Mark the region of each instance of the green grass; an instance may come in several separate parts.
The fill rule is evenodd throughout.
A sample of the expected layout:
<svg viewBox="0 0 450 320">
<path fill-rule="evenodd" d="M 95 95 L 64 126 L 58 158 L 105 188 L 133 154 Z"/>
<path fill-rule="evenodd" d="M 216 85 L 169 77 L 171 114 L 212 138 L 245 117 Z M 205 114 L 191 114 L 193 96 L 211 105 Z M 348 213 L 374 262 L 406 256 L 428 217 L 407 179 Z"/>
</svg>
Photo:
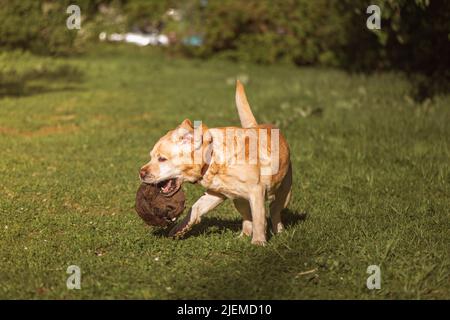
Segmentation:
<svg viewBox="0 0 450 320">
<path fill-rule="evenodd" d="M 307 299 L 311 298 L 414 299 L 450 298 L 449 268 L 450 264 L 450 176 L 449 172 L 450 96 L 441 96 L 417 105 L 408 95 L 409 85 L 401 76 L 393 74 L 351 75 L 338 71 L 280 65 L 267 67 L 215 61 L 206 62 L 166 57 L 148 49 L 106 47 L 82 57 L 63 59 L 40 58 L 28 55 L 1 55 L 0 64 L 23 74 L 40 74 L 36 77 L 21 77 L 20 92 L 3 90 L 0 99 L 0 298 L 69 299 L 75 298 L 224 299 Z M 160 230 L 146 227 L 134 211 L 134 197 L 138 184 L 138 168 L 147 161 L 148 152 L 160 136 L 186 118 L 201 120 L 211 127 L 239 124 L 234 104 L 234 82 L 235 76 L 248 77 L 247 94 L 259 121 L 278 123 L 291 145 L 294 174 L 293 199 L 285 218 L 287 229 L 283 234 L 271 237 L 266 247 L 252 246 L 247 238 L 239 238 L 240 216 L 228 201 L 209 214 L 182 240 L 169 239 Z M 82 290 L 66 290 L 67 267 L 73 264 L 80 266 L 82 273 Z M 381 290 L 366 289 L 367 267 L 374 264 L 381 266 Z M 202 194 L 201 187 L 186 185 L 189 206 Z M 67 77 L 61 70 L 72 70 Z"/>
</svg>

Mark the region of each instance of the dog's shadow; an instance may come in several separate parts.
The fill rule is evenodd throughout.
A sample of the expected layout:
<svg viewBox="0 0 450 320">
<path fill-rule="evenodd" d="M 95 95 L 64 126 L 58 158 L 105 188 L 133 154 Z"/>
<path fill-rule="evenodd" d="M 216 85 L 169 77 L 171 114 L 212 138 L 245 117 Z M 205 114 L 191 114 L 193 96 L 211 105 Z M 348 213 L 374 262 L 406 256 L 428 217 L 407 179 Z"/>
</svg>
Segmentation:
<svg viewBox="0 0 450 320">
<path fill-rule="evenodd" d="M 215 217 L 204 217 L 201 222 L 193 227 L 183 238 L 194 237 L 206 234 L 206 235 L 219 234 L 227 230 L 230 230 L 234 232 L 240 232 L 242 228 L 242 221 L 240 218 L 230 219 L 226 219 Z M 293 227 L 305 220 L 309 214 L 306 212 L 293 211 L 289 209 L 284 209 L 281 215 L 283 223 L 286 229 Z M 177 224 L 173 224 L 165 228 L 154 228 L 150 231 L 153 235 L 161 237 L 161 236 L 168 237 L 170 230 Z M 271 228 L 268 228 L 268 236 L 271 237 Z M 267 225 L 270 226 L 270 218 L 268 218 Z"/>
</svg>

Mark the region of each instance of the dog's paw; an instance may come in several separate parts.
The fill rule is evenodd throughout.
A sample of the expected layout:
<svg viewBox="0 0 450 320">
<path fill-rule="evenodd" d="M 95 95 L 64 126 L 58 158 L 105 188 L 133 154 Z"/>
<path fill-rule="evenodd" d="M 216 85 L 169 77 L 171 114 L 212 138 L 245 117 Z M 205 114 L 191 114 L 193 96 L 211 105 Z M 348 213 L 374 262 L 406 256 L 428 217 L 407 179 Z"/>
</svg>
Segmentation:
<svg viewBox="0 0 450 320">
<path fill-rule="evenodd" d="M 242 230 L 239 235 L 240 238 L 249 237 L 253 236 L 252 235 L 252 231 L 250 230 Z"/>
<path fill-rule="evenodd" d="M 192 228 L 192 224 L 189 223 L 189 221 L 184 221 L 177 225 L 173 228 L 171 230 L 169 233 L 169 237 L 179 238 L 181 237 Z"/>
<path fill-rule="evenodd" d="M 254 245 L 263 246 L 265 246 L 267 242 L 265 241 L 267 240 L 262 240 L 252 239 L 251 243 Z"/>
</svg>

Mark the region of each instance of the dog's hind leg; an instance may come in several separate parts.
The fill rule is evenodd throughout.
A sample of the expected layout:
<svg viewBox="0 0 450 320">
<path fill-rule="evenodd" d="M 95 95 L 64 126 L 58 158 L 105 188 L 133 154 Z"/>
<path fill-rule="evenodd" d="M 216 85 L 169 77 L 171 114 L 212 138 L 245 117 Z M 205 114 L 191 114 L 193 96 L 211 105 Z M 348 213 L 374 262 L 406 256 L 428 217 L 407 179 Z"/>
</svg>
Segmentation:
<svg viewBox="0 0 450 320">
<path fill-rule="evenodd" d="M 270 213 L 272 226 L 272 230 L 274 234 L 281 232 L 284 228 L 281 218 L 281 211 L 286 208 L 289 202 L 291 197 L 292 181 L 292 170 L 291 165 L 288 171 L 275 195 L 275 199 L 270 203 Z"/>
<path fill-rule="evenodd" d="M 264 201 L 265 197 L 265 190 L 263 186 L 258 185 L 250 192 L 249 197 L 249 201 L 251 209 L 252 219 L 252 244 L 265 245 L 266 241 L 266 226 L 265 205 Z"/>
<path fill-rule="evenodd" d="M 236 199 L 234 200 L 233 200 L 235 207 L 240 213 L 241 214 L 243 219 L 242 226 L 242 231 L 240 235 L 241 236 L 245 235 L 246 236 L 251 236 L 252 232 L 252 220 L 250 204 L 249 204 L 248 200 L 244 199 Z"/>
</svg>

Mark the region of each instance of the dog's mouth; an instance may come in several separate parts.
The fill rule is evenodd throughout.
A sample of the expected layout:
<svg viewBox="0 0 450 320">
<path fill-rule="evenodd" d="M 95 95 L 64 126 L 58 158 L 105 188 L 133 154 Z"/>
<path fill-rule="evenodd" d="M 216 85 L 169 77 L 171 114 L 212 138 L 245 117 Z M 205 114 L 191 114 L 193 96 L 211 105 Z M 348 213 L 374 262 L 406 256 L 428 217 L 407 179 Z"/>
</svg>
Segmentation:
<svg viewBox="0 0 450 320">
<path fill-rule="evenodd" d="M 179 189 L 181 187 L 181 183 L 180 179 L 174 178 L 173 179 L 169 179 L 162 181 L 157 184 L 157 186 L 162 194 L 169 197 L 176 193 Z"/>
</svg>

